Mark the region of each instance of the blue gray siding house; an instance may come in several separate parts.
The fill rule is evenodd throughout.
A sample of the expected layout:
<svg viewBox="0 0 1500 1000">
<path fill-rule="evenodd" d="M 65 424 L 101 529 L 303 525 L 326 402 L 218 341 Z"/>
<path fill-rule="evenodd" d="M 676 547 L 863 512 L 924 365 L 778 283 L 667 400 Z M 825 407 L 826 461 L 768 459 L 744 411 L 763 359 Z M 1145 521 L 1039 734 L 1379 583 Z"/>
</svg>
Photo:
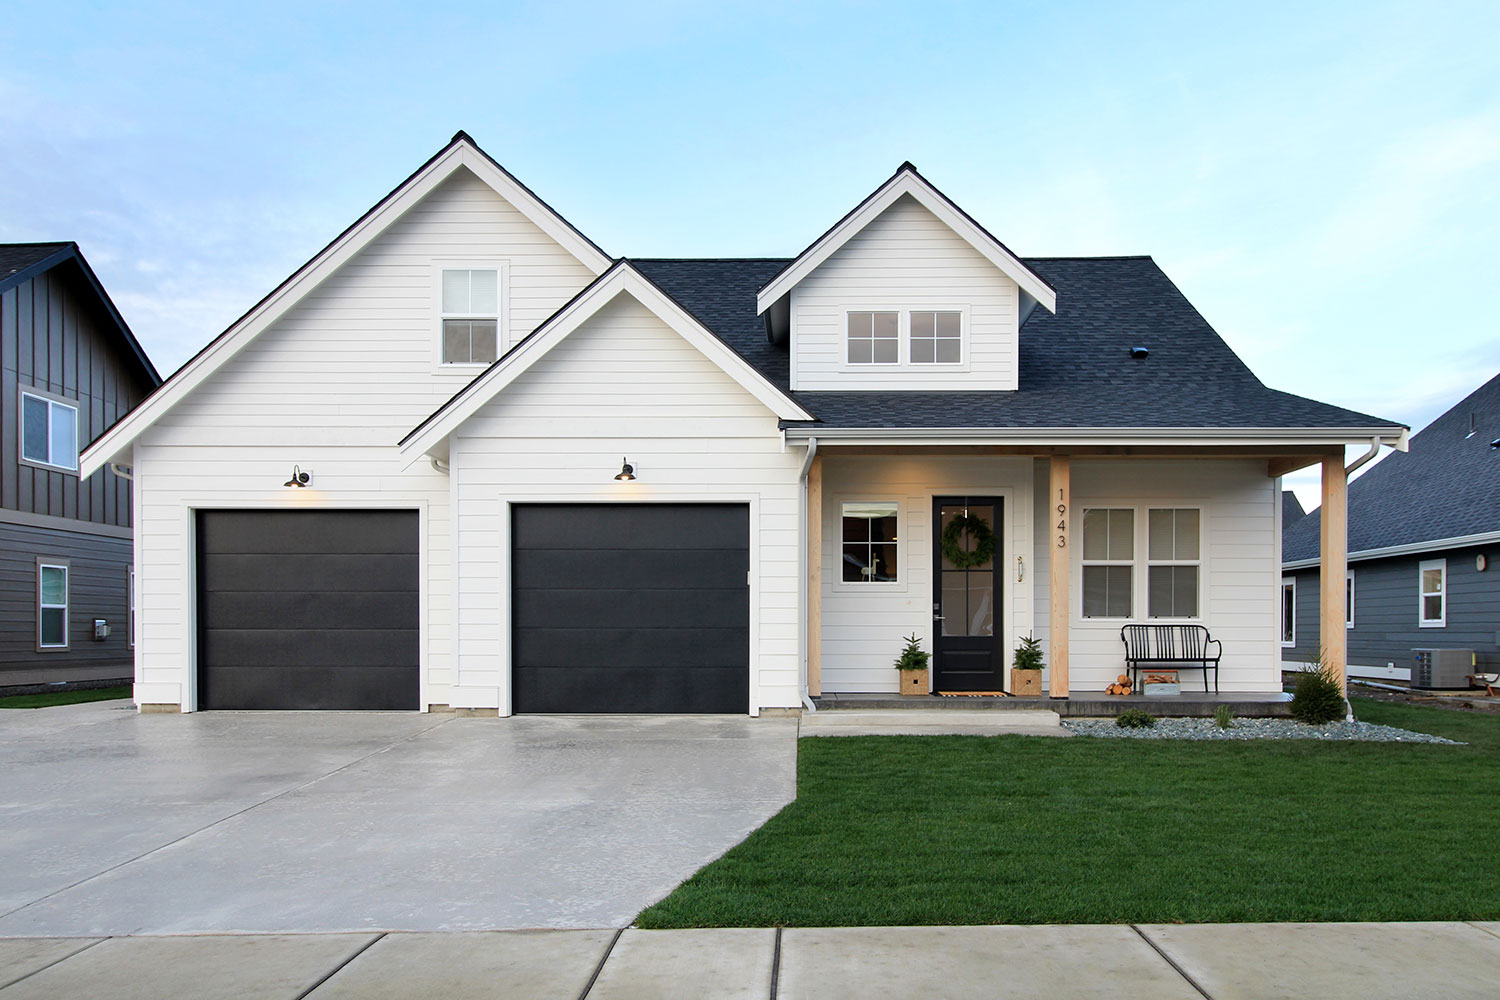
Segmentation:
<svg viewBox="0 0 1500 1000">
<path fill-rule="evenodd" d="M 1412 438 L 1408 453 L 1393 453 L 1350 484 L 1348 493 L 1350 613 L 1346 628 L 1350 675 L 1407 679 L 1414 648 L 1474 649 L 1481 670 L 1500 670 L 1500 450 L 1500 379 L 1499 375 L 1469 395 Z M 1316 655 L 1320 642 L 1318 612 L 1320 517 L 1309 516 L 1283 521 L 1283 605 L 1294 613 L 1283 621 L 1283 662 L 1306 662 Z"/>
</svg>

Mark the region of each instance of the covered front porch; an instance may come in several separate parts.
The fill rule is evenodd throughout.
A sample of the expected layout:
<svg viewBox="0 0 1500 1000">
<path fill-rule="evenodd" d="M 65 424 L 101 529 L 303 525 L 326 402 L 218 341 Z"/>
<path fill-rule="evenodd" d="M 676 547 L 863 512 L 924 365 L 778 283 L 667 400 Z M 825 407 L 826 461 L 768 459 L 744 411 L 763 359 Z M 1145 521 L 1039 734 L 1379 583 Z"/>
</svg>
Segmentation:
<svg viewBox="0 0 1500 1000">
<path fill-rule="evenodd" d="M 1131 706 L 1158 715 L 1210 715 L 1224 703 L 1241 717 L 1283 715 L 1280 630 L 1280 476 L 1316 463 L 1323 471 L 1324 565 L 1343 565 L 1346 474 L 1342 444 L 1125 443 L 1106 445 L 899 444 L 894 442 L 809 440 L 806 470 L 806 695 L 816 709 L 896 707 L 1026 709 L 1048 707 L 1064 715 L 1114 715 Z M 1185 666 L 1176 696 L 1109 695 L 1104 690 L 1127 670 L 1121 627 L 1147 623 L 1202 625 L 1223 647 L 1216 674 Z M 931 656 L 931 697 L 902 697 L 894 662 L 909 635 Z M 1041 641 L 1045 668 L 1039 697 L 1017 697 L 1010 670 L 1015 649 L 1028 636 Z M 1342 622 L 1344 590 L 1323 588 L 1322 618 Z M 1325 660 L 1342 678 L 1345 661 L 1342 630 L 1332 630 Z"/>
</svg>

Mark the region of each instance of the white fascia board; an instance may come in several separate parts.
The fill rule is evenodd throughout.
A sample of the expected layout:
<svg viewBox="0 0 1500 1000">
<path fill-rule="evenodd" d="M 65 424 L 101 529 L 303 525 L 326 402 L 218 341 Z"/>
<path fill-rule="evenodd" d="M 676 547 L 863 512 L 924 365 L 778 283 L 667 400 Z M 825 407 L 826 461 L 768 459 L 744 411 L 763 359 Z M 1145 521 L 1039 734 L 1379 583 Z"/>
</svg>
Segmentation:
<svg viewBox="0 0 1500 1000">
<path fill-rule="evenodd" d="M 479 376 L 398 445 L 407 468 L 425 455 L 440 455 L 445 448 L 448 437 L 506 387 L 620 294 L 629 294 L 715 364 L 782 420 L 810 420 L 815 419 L 627 262 L 621 261 L 483 374 Z"/>
<path fill-rule="evenodd" d="M 902 196 L 908 194 L 966 241 L 1050 312 L 1056 311 L 1056 293 L 1018 258 L 963 213 L 956 210 L 948 199 L 910 169 L 902 169 L 857 209 L 811 246 L 757 294 L 757 313 L 763 313 Z"/>
<path fill-rule="evenodd" d="M 1358 551 L 1348 553 L 1345 561 L 1364 561 L 1482 545 L 1500 542 L 1500 530 L 1470 535 L 1430 540 Z M 1320 564 L 1320 557 L 1283 562 L 1283 570 L 1317 568 Z M 1317 508 L 1304 516 L 1315 516 Z"/>
<path fill-rule="evenodd" d="M 469 169 L 597 275 L 609 268 L 609 259 L 468 141 L 462 138 L 434 158 L 177 371 L 149 397 L 92 443 L 80 456 L 80 478 L 84 478 L 125 454 L 138 436 L 316 288 L 461 167 Z"/>
<path fill-rule="evenodd" d="M 1375 428 L 959 428 L 833 428 L 813 425 L 785 428 L 788 441 L 816 436 L 824 446 L 840 443 L 890 444 L 1101 445 L 1196 446 L 1339 446 L 1367 442 L 1374 438 L 1396 440 L 1401 430 L 1393 427 Z"/>
</svg>

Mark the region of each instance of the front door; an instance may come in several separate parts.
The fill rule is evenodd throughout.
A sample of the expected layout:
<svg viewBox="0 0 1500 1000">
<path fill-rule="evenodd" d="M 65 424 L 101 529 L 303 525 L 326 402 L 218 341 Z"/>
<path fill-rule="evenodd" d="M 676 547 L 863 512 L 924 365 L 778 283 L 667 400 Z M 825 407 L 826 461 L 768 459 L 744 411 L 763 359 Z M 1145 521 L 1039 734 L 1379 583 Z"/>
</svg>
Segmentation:
<svg viewBox="0 0 1500 1000">
<path fill-rule="evenodd" d="M 1003 692 L 1002 606 L 1003 582 L 1000 569 L 1004 564 L 1003 499 L 992 497 L 934 497 L 934 585 L 934 690 L 939 692 L 962 691 Z"/>
</svg>

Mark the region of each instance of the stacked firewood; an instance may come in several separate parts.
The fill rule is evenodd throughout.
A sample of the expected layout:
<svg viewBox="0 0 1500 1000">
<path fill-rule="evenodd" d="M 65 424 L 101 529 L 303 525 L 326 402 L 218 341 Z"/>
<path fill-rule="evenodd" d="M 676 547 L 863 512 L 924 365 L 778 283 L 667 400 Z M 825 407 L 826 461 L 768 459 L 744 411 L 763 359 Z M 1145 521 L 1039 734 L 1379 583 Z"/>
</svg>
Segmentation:
<svg viewBox="0 0 1500 1000">
<path fill-rule="evenodd" d="M 1128 695 L 1132 693 L 1132 683 L 1128 675 L 1121 674 L 1117 676 L 1117 681 L 1106 688 L 1106 694 L 1115 695 Z"/>
</svg>

